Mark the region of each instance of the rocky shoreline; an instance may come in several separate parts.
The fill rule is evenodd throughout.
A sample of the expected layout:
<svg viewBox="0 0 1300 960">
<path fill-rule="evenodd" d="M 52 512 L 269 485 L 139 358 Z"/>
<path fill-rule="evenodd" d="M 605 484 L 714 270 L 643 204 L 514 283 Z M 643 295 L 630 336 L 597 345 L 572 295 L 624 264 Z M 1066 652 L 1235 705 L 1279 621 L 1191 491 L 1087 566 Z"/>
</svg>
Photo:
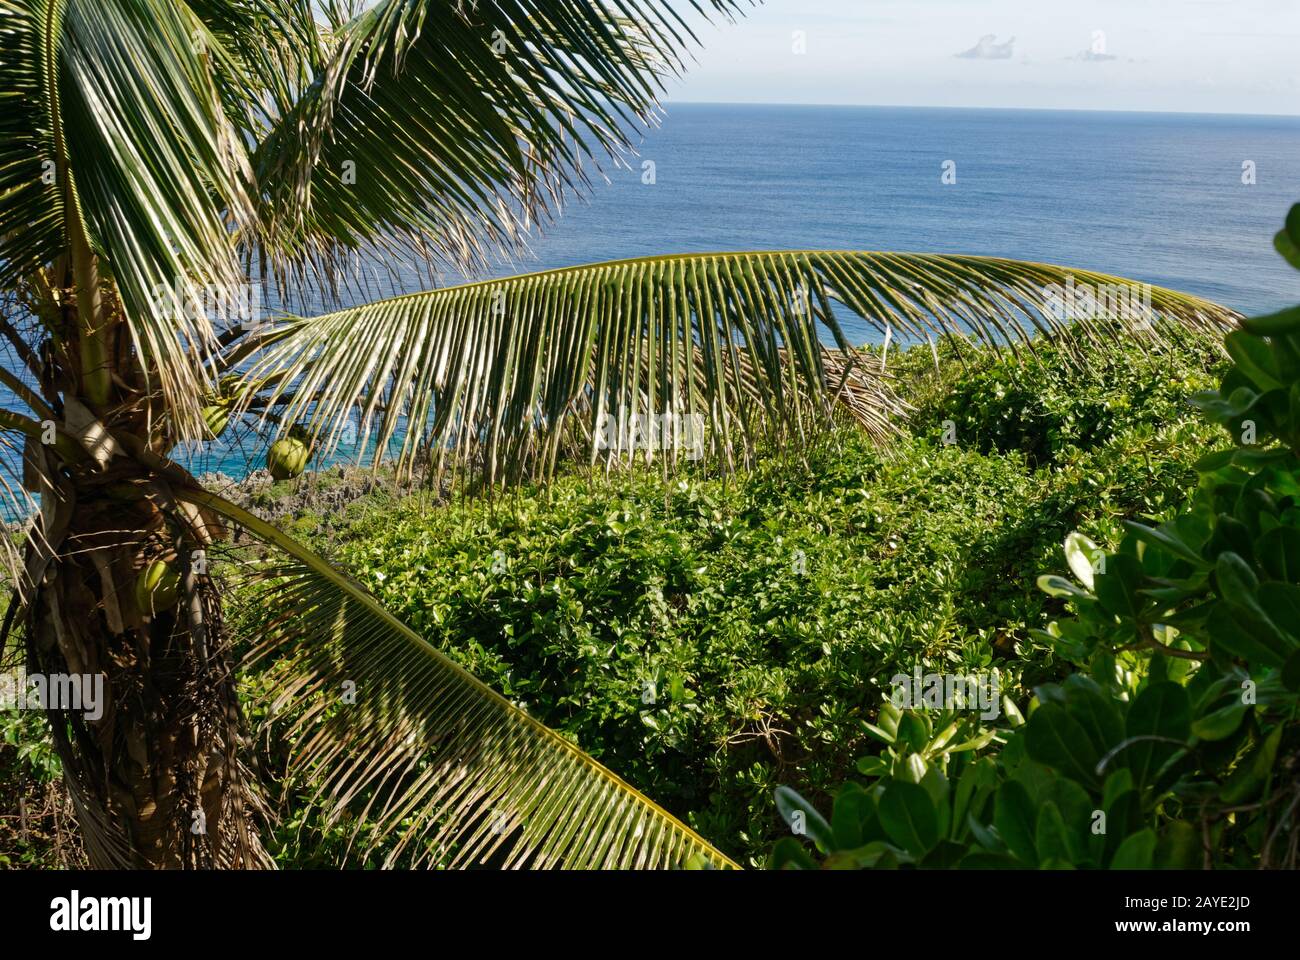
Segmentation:
<svg viewBox="0 0 1300 960">
<path fill-rule="evenodd" d="M 203 473 L 196 478 L 204 488 L 243 507 L 268 522 L 275 524 L 313 514 L 326 518 L 341 517 L 350 504 L 378 492 L 399 498 L 420 488 L 422 477 L 418 474 L 408 480 L 397 481 L 390 470 L 381 469 L 378 473 L 367 467 L 337 465 L 318 471 L 309 471 L 293 481 L 276 482 L 267 469 L 257 469 L 241 480 L 220 472 Z"/>
<path fill-rule="evenodd" d="M 266 468 L 256 469 L 240 480 L 222 472 L 205 472 L 196 477 L 202 487 L 250 511 L 262 519 L 275 524 L 313 514 L 327 519 L 341 517 L 349 504 L 378 493 L 400 498 L 422 487 L 422 473 L 417 471 L 412 478 L 399 481 L 390 468 L 382 468 L 377 472 L 368 467 L 337 465 L 320 470 L 306 472 L 295 480 L 276 482 Z M 4 533 L 12 537 L 24 537 L 32 521 L 30 516 L 19 519 L 0 520 Z M 445 489 L 438 499 L 446 497 Z"/>
</svg>

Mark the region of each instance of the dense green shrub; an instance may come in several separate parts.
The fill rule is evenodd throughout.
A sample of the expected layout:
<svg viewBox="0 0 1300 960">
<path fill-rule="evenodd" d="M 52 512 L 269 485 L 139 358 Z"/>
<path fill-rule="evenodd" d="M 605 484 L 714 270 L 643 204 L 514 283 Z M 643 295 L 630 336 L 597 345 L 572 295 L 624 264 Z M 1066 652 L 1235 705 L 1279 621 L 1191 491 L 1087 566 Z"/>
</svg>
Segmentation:
<svg viewBox="0 0 1300 960">
<path fill-rule="evenodd" d="M 1199 388 L 1202 372 L 1221 361 L 1221 346 L 1212 338 L 1188 334 L 1169 344 L 1153 340 L 1146 334 L 1117 326 L 1099 328 L 1094 336 L 1128 338 L 1134 347 L 1121 351 L 1084 348 L 1082 352 L 1037 340 L 1018 363 L 960 340 L 946 339 L 938 353 L 942 361 L 937 372 L 929 348 L 908 350 L 893 372 L 900 380 L 904 397 L 917 408 L 911 419 L 912 428 L 938 437 L 946 420 L 961 445 L 982 452 L 1021 453 L 1034 465 L 1054 464 L 1070 452 L 1092 450 L 1110 443 L 1116 435 L 1139 423 L 1159 423 L 1185 416 L 1189 395 Z"/>
<path fill-rule="evenodd" d="M 1110 410 L 1105 430 L 1058 416 L 1048 458 L 983 438 L 1008 435 L 1020 401 L 1028 411 L 1062 408 L 1065 374 L 1049 374 L 1062 358 L 1040 347 L 1045 373 L 1028 376 L 1011 359 L 945 345 L 938 374 L 927 346 L 890 359 L 899 388 L 918 409 L 907 438 L 886 451 L 847 431 L 798 460 L 774 458 L 728 481 L 688 475 L 667 483 L 644 473 L 597 479 L 578 474 L 503 501 L 433 504 L 417 496 L 394 500 L 382 486 L 344 510 L 314 510 L 306 496 L 290 522 L 362 580 L 397 614 L 545 722 L 554 725 L 742 861 L 761 863 L 785 827 L 770 800 L 778 785 L 789 785 L 822 806 L 862 759 L 863 777 L 949 754 L 953 780 L 988 732 L 962 718 L 917 714 L 900 725 L 879 708 L 893 674 L 919 665 L 928 671 L 999 671 L 1005 693 L 1025 704 L 1027 687 L 1061 680 L 1068 665 L 1056 640 L 1032 632 L 1063 612 L 1063 602 L 1034 588 L 1037 573 L 1057 565 L 1061 538 L 1077 528 L 1099 543 L 1119 544 L 1124 519 L 1162 517 L 1185 504 L 1198 456 L 1214 434 L 1189 407 L 1191 394 L 1213 383 L 1204 370 L 1217 356 L 1202 343 L 1190 341 L 1167 354 L 1088 352 L 1092 373 L 1071 379 L 1081 409 Z M 348 845 L 353 824 L 325 825 L 301 795 L 291 794 L 268 845 L 285 866 L 373 866 Z M 273 735 L 261 737 L 263 773 L 280 776 L 290 745 Z M 260 613 L 237 596 L 227 610 L 235 630 L 254 625 Z M 257 672 L 244 685 L 256 719 L 267 719 Z M 957 422 L 957 444 L 944 443 L 943 420 Z"/>
<path fill-rule="evenodd" d="M 1198 459 L 1199 484 L 1189 505 L 1157 525 L 1129 522 L 1116 550 L 1105 550 L 1078 533 L 1066 538 L 1065 553 L 1074 580 L 1049 574 L 1038 581 L 1045 593 L 1068 603 L 1074 612 L 1034 635 L 1077 670 L 1060 682 L 1038 685 L 1025 721 L 1012 709 L 1003 724 L 980 724 L 969 711 L 941 713 L 937 722 L 914 700 L 883 705 L 876 727 L 888 750 L 858 762 L 865 781 L 847 783 L 836 795 L 829 822 L 794 789 L 779 789 L 776 804 L 796 834 L 776 843 L 771 862 L 777 867 L 995 866 L 1136 868 L 1298 866 L 1300 857 L 1300 569 L 1300 308 L 1252 321 L 1225 339 L 1233 362 L 1217 388 L 1194 398 L 1207 419 L 1228 431 L 1233 445 Z M 1287 223 L 1300 225 L 1300 205 Z M 931 731 L 953 717 L 954 728 Z"/>
<path fill-rule="evenodd" d="M 1210 383 L 1203 366 L 1212 355 L 1197 344 L 1154 359 L 1133 351 L 1123 369 L 1166 369 L 1158 391 L 1142 380 L 1142 402 L 1113 397 L 1116 389 L 1137 389 L 1139 375 L 1117 380 L 1099 361 L 1075 387 L 1114 409 L 1110 434 L 1058 445 L 1051 463 L 1039 463 L 1022 452 L 942 442 L 943 410 L 955 410 L 975 437 L 989 427 L 962 411 L 979 383 L 1026 383 L 1013 360 L 976 355 L 968 374 L 946 358 L 940 377 L 909 354 L 894 366 L 920 410 L 913 436 L 884 451 L 849 431 L 795 461 L 775 458 L 728 482 L 689 475 L 668 483 L 643 472 L 597 480 L 579 474 L 496 503 L 429 504 L 416 496 L 374 512 L 359 502 L 343 525 L 318 531 L 338 560 L 398 615 L 485 680 L 575 741 L 734 856 L 758 864 L 783 827 L 769 799 L 778 784 L 793 784 L 813 799 L 827 797 L 871 745 L 877 709 L 892 673 L 913 668 L 1000 672 L 1007 690 L 1060 676 L 1057 650 L 1029 633 L 1061 608 L 1032 585 L 1068 531 L 1080 527 L 1101 542 L 1118 542 L 1120 519 L 1158 515 L 1180 506 L 1209 430 L 1193 418 L 1188 396 Z M 311 854 L 310 820 L 285 848 L 285 863 Z"/>
</svg>

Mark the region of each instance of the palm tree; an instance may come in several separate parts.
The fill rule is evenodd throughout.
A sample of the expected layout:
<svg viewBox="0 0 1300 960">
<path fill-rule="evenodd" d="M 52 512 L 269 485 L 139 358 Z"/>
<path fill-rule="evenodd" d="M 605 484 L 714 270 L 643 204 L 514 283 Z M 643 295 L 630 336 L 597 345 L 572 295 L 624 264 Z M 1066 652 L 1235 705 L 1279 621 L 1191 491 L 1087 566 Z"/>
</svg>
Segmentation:
<svg viewBox="0 0 1300 960">
<path fill-rule="evenodd" d="M 0 428 L 23 472 L 3 484 L 15 511 L 38 505 L 17 554 L 5 631 L 22 636 L 29 673 L 104 675 L 106 699 L 98 720 L 51 704 L 48 715 L 91 863 L 96 866 L 255 866 L 267 863 L 229 632 L 207 554 L 238 528 L 265 546 L 252 568 L 271 616 L 252 639 L 258 655 L 276 658 L 276 695 L 296 704 L 296 764 L 334 815 L 361 810 L 397 855 L 451 864 L 642 867 L 728 864 L 707 842 L 569 743 L 480 683 L 387 613 L 361 587 L 280 530 L 205 489 L 170 457 L 180 444 L 209 440 L 229 414 L 322 454 L 354 423 L 404 470 L 451 471 L 491 487 L 550 474 L 562 461 L 617 462 L 621 446 L 597 441 L 637 412 L 663 414 L 705 426 L 696 452 L 723 469 L 743 466 L 760 447 L 798 446 L 844 417 L 886 434 L 891 396 L 877 366 L 847 344 L 834 310 L 845 309 L 898 336 L 974 332 L 991 342 L 1016 344 L 1035 329 L 1065 335 L 1043 292 L 1052 284 L 1118 282 L 1082 271 L 979 257 L 845 252 L 689 253 L 446 287 L 358 306 L 357 258 L 475 272 L 513 249 L 603 162 L 625 157 L 694 38 L 690 21 L 661 0 L 385 0 L 369 8 L 343 0 L 0 0 L 0 331 L 7 348 L 0 381 L 12 396 Z M 339 307 L 320 316 L 261 318 L 210 307 L 264 283 L 288 301 Z M 1231 315 L 1195 297 L 1155 290 L 1148 320 L 1160 325 L 1221 326 Z M 692 0 L 692 18 L 733 18 L 734 0 Z M 657 457 L 667 471 L 682 451 Z"/>
</svg>

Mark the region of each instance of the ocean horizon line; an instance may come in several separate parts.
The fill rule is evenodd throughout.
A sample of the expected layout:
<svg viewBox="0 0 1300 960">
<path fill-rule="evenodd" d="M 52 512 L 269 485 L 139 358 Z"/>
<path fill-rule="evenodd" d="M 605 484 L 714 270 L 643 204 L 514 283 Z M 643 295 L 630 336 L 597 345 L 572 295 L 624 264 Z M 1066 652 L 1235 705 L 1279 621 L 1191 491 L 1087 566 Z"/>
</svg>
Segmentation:
<svg viewBox="0 0 1300 960">
<path fill-rule="evenodd" d="M 665 96 L 661 104 L 665 109 L 677 106 L 750 107 L 803 107 L 823 109 L 839 109 L 920 110 L 940 112 L 958 112 L 1064 114 L 1075 113 L 1105 115 L 1132 115 L 1185 117 L 1273 119 L 1300 121 L 1300 112 L 1292 114 L 1181 110 L 1153 110 L 1077 107 L 965 106 L 901 104 L 831 103 L 800 101 L 727 101 L 678 99 Z"/>
</svg>

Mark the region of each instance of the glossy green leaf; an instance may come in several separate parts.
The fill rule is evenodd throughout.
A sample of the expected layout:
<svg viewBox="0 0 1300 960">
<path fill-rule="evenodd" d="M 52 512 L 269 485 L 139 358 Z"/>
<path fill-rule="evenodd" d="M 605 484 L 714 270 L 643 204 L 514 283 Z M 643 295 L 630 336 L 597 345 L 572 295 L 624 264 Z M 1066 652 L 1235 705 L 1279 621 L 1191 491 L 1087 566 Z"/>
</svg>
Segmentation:
<svg viewBox="0 0 1300 960">
<path fill-rule="evenodd" d="M 935 809 L 929 793 L 922 786 L 898 781 L 889 781 L 879 802 L 879 815 L 882 826 L 891 840 L 915 856 L 921 856 L 938 842 L 939 836 L 939 824 Z"/>
<path fill-rule="evenodd" d="M 824 854 L 836 847 L 834 832 L 831 826 L 817 809 L 796 791 L 786 786 L 778 786 L 775 793 L 776 806 L 786 823 L 797 836 L 808 836 Z"/>
<path fill-rule="evenodd" d="M 1144 870 L 1153 868 L 1157 841 L 1156 833 L 1149 829 L 1144 829 L 1125 838 L 1116 852 L 1109 865 L 1110 869 L 1123 870 Z"/>
<path fill-rule="evenodd" d="M 1012 854 L 1024 863 L 1030 865 L 1038 863 L 1035 841 L 1036 810 L 1025 788 L 1017 781 L 1006 781 L 998 788 L 995 803 L 994 826 Z"/>
<path fill-rule="evenodd" d="M 1120 755 L 1120 762 L 1124 762 L 1133 774 L 1135 783 L 1139 788 L 1149 785 L 1163 766 L 1179 749 L 1179 744 L 1185 743 L 1190 734 L 1190 702 L 1185 688 L 1174 682 L 1149 684 L 1138 696 L 1129 709 L 1126 724 L 1126 735 L 1131 740 Z"/>
</svg>

